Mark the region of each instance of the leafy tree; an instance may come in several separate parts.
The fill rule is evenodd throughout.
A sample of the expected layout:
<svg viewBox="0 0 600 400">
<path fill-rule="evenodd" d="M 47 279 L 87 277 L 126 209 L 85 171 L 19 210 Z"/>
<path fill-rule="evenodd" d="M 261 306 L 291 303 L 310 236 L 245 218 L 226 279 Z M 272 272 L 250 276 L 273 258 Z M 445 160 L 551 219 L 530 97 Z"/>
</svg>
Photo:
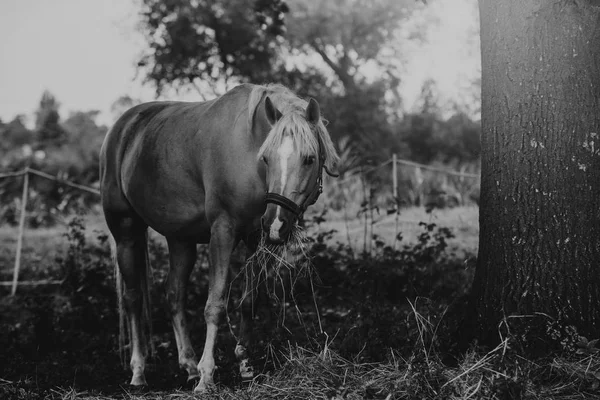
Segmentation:
<svg viewBox="0 0 600 400">
<path fill-rule="evenodd" d="M 435 132 L 439 130 L 440 122 L 436 114 L 424 113 L 406 114 L 398 128 L 402 141 L 408 146 L 410 157 L 413 161 L 424 163 L 429 163 L 435 159 L 438 154 L 438 150 L 436 144 Z"/>
<path fill-rule="evenodd" d="M 359 94 L 332 91 L 327 77 L 313 66 L 294 68 L 288 70 L 283 67 L 276 68 L 273 72 L 273 80 L 282 83 L 303 97 L 314 97 L 318 100 L 323 111 L 324 118 L 328 121 L 327 128 L 334 141 L 341 145 L 340 141 L 347 145 L 346 141 L 350 140 L 361 160 L 382 161 L 398 150 L 398 140 L 394 136 L 388 118 L 383 99 L 385 95 L 385 87 L 379 82 L 369 85 L 363 85 Z"/>
<path fill-rule="evenodd" d="M 390 116 L 388 100 L 390 91 L 398 86 L 399 78 L 397 67 L 391 65 L 389 52 L 401 21 L 417 3 L 413 0 L 301 0 L 293 2 L 289 11 L 285 2 L 270 0 L 248 2 L 239 0 L 202 1 L 180 0 L 143 0 L 142 25 L 150 50 L 139 62 L 145 70 L 147 80 L 154 83 L 159 91 L 169 85 L 181 86 L 193 83 L 203 96 L 203 85 L 211 84 L 214 95 L 226 89 L 227 80 L 256 82 L 273 81 L 282 83 L 304 96 L 311 96 L 318 99 L 329 122 L 328 128 L 335 141 L 347 136 L 360 150 L 360 157 L 381 161 L 389 157 L 395 152 L 403 152 L 406 147 L 394 132 L 395 116 Z M 321 59 L 323 63 L 315 65 L 305 61 L 311 58 Z"/>
<path fill-rule="evenodd" d="M 394 91 L 399 83 L 398 66 L 389 62 L 390 45 L 395 39 L 395 34 L 402 20 L 415 5 L 415 0 L 302 0 L 291 3 L 290 13 L 286 19 L 287 32 L 286 37 L 291 48 L 290 53 L 295 59 L 302 58 L 309 60 L 315 57 L 323 62 L 321 68 L 317 64 L 308 69 L 300 64 L 308 61 L 298 62 L 295 67 L 304 71 L 304 76 L 322 74 L 320 90 L 318 98 L 330 123 L 328 127 L 335 141 L 348 136 L 359 150 L 361 158 L 371 159 L 375 162 L 389 158 L 393 152 L 404 152 L 404 147 L 393 131 L 394 117 L 389 114 L 387 94 Z"/>
<path fill-rule="evenodd" d="M 4 153 L 14 149 L 19 149 L 24 145 L 33 143 L 34 139 L 34 133 L 27 128 L 23 122 L 25 118 L 23 115 L 17 115 L 13 120 L 6 124 L 0 126 L 0 148 Z"/>
<path fill-rule="evenodd" d="M 459 112 L 443 122 L 436 136 L 438 144 L 438 159 L 445 162 L 456 160 L 460 162 L 475 162 L 479 160 L 481 153 L 480 133 L 481 131 L 480 122 L 474 121 L 464 113 Z"/>
<path fill-rule="evenodd" d="M 457 113 L 447 119 L 442 118 L 436 113 L 412 113 L 406 115 L 396 127 L 397 133 L 408 148 L 408 153 L 412 160 L 427 164 L 435 161 L 445 163 L 472 163 L 478 161 L 481 153 L 480 138 L 480 123 L 473 120 L 464 113 Z"/>
<path fill-rule="evenodd" d="M 69 138 L 61 152 L 63 153 L 69 153 L 75 162 L 70 168 L 76 168 L 76 174 L 85 175 L 80 178 L 85 181 L 94 181 L 98 179 L 99 151 L 107 131 L 107 127 L 97 125 L 95 121 L 100 111 L 96 110 L 80 111 L 72 113 L 65 121 L 63 125 L 65 130 L 69 133 Z"/>
<path fill-rule="evenodd" d="M 365 79 L 364 72 L 360 69 L 370 62 L 383 69 L 388 75 L 386 79 L 392 78 L 392 86 L 397 86 L 399 79 L 390 65 L 385 62 L 386 58 L 381 56 L 382 51 L 393 38 L 395 31 L 411 6 L 415 4 L 414 0 L 301 0 L 293 3 L 289 17 L 286 22 L 288 29 L 287 37 L 293 48 L 301 51 L 308 55 L 317 54 L 335 75 L 345 90 L 352 92 L 357 90 L 357 86 Z"/>
<path fill-rule="evenodd" d="M 145 36 L 148 44 L 148 50 L 138 63 L 145 69 L 146 81 L 155 84 L 158 93 L 167 85 L 175 84 L 179 86 L 193 84 L 196 88 L 200 88 L 200 82 L 217 82 L 222 79 L 226 81 L 233 77 L 254 82 L 261 82 L 267 78 L 284 30 L 283 17 L 288 10 L 286 3 L 281 0 L 256 0 L 252 1 L 240 0 L 143 0 L 143 10 L 141 14 L 141 29 Z"/>
<path fill-rule="evenodd" d="M 482 162 L 479 253 L 473 290 L 478 335 L 488 342 L 498 338 L 498 327 L 520 323 L 538 340 L 549 342 L 550 329 L 539 328 L 535 316 L 548 324 L 554 320 L 565 326 L 573 325 L 584 336 L 597 338 L 600 327 L 600 241 L 600 152 L 598 144 L 600 140 L 600 8 L 593 1 L 480 0 L 482 56 Z M 561 341 L 571 339 L 560 334 L 554 336 Z"/>
<path fill-rule="evenodd" d="M 43 92 L 38 109 L 36 112 L 36 122 L 35 126 L 38 134 L 38 141 L 43 144 L 56 144 L 65 139 L 65 133 L 59 123 L 60 119 L 59 110 L 60 105 L 52 93 L 47 90 Z"/>
<path fill-rule="evenodd" d="M 129 109 L 134 106 L 141 103 L 141 100 L 133 98 L 128 95 L 123 95 L 113 102 L 110 109 L 112 115 L 114 120 L 116 120 L 124 113 Z"/>
<path fill-rule="evenodd" d="M 403 153 L 404 149 L 399 136 L 395 134 L 383 101 L 386 89 L 381 82 L 369 85 L 364 85 L 359 93 L 355 92 L 350 93 L 325 95 L 320 99 L 323 103 L 323 109 L 328 111 L 326 115 L 330 122 L 328 128 L 336 141 L 345 136 L 349 136 L 360 150 L 360 156 L 373 162 L 381 162 L 390 158 L 393 153 Z"/>
</svg>

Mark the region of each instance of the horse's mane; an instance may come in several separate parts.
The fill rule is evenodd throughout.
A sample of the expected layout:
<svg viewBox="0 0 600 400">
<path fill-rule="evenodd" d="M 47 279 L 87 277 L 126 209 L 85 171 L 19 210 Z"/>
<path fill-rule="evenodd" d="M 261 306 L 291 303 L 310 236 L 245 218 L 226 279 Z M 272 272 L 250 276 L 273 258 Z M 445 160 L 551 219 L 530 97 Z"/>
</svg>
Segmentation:
<svg viewBox="0 0 600 400">
<path fill-rule="evenodd" d="M 339 161 L 337 153 L 322 119 L 315 125 L 310 124 L 305 118 L 308 101 L 301 98 L 284 86 L 279 84 L 269 84 L 265 86 L 254 86 L 249 97 L 249 121 L 252 121 L 259 103 L 264 100 L 265 94 L 269 96 L 274 105 L 282 114 L 281 118 L 267 136 L 258 153 L 259 158 L 266 152 L 279 147 L 283 139 L 284 132 L 291 132 L 295 147 L 300 151 L 302 156 L 314 155 L 319 154 L 319 138 L 321 143 L 321 150 L 324 156 L 325 167 L 330 171 L 334 170 Z"/>
</svg>

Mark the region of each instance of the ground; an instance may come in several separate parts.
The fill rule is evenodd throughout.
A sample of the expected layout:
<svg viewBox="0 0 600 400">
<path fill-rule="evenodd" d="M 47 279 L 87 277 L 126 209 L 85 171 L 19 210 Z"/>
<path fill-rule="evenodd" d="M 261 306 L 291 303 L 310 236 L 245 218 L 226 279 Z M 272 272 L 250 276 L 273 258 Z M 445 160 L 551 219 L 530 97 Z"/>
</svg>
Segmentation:
<svg viewBox="0 0 600 400">
<path fill-rule="evenodd" d="M 271 311 L 258 313 L 254 345 L 251 351 L 258 376 L 252 384 L 240 382 L 233 353 L 238 317 L 234 299 L 240 294 L 234 284 L 228 309 L 229 320 L 223 323 L 216 351 L 218 391 L 207 398 L 361 398 L 384 399 L 417 398 L 515 398 L 568 398 L 554 395 L 597 393 L 598 387 L 596 350 L 592 344 L 578 359 L 560 359 L 534 377 L 531 365 L 514 355 L 507 339 L 496 349 L 477 349 L 468 345 L 460 333 L 467 304 L 466 297 L 474 270 L 478 231 L 478 208 L 463 207 L 429 212 L 419 208 L 402 209 L 399 215 L 371 216 L 366 221 L 338 213 L 307 215 L 307 250 L 311 260 L 312 275 L 299 276 L 292 292 L 289 284 L 296 275 L 283 269 L 279 275 L 285 283 L 270 298 Z M 154 354 L 148 367 L 149 388 L 140 393 L 127 386 L 129 372 L 119 358 L 117 309 L 112 266 L 101 214 L 92 211 L 84 217 L 72 219 L 69 225 L 25 232 L 23 262 L 17 296 L 9 296 L 10 286 L 2 286 L 0 304 L 0 398 L 187 398 L 193 385 L 178 368 L 176 350 L 163 293 L 167 257 L 163 238 L 152 232 L 150 248 L 154 279 L 152 301 Z M 200 351 L 204 335 L 202 311 L 206 295 L 206 256 L 201 248 L 188 299 L 193 343 Z M 0 260 L 2 281 L 11 281 L 17 231 L 4 226 L 0 230 Z M 59 280 L 60 284 L 33 286 L 26 283 L 42 279 Z M 233 262 L 238 269 L 243 263 L 239 254 Z M 539 384 L 539 376 L 544 377 L 545 386 Z M 400 233 L 402 241 L 392 240 Z"/>
</svg>

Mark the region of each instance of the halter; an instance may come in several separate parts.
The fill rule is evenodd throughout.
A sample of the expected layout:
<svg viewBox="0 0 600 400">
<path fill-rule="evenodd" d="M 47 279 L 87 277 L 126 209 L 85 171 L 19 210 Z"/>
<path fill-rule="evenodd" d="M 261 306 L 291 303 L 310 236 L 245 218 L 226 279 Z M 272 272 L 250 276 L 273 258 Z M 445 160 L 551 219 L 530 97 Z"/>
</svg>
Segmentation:
<svg viewBox="0 0 600 400">
<path fill-rule="evenodd" d="M 325 166 L 325 156 L 323 153 L 321 139 L 317 132 L 318 145 L 319 147 L 319 171 L 316 188 L 305 200 L 301 205 L 296 204 L 295 202 L 284 196 L 279 194 L 267 191 L 266 196 L 266 204 L 270 203 L 278 205 L 293 213 L 298 219 L 302 216 L 308 207 L 312 205 L 316 202 L 323 190 L 323 169 L 328 170 Z"/>
</svg>

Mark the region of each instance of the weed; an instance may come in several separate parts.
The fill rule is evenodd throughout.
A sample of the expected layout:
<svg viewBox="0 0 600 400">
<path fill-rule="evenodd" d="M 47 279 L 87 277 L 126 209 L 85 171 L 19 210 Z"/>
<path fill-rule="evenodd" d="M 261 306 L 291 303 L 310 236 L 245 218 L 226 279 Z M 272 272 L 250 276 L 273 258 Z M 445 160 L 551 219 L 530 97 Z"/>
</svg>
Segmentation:
<svg viewBox="0 0 600 400">
<path fill-rule="evenodd" d="M 368 362 L 389 362 L 390 357 L 413 359 L 412 368 L 420 370 L 419 386 L 427 383 L 427 363 L 436 361 L 437 333 L 422 331 L 424 321 L 435 326 L 444 309 L 440 304 L 447 302 L 459 282 L 465 281 L 463 270 L 446 260 L 444 241 L 450 233 L 433 225 L 422 225 L 423 232 L 416 246 L 407 245 L 395 250 L 373 238 L 372 254 L 356 252 L 344 244 L 331 245 L 332 230 L 322 229 L 301 242 L 317 276 L 314 281 L 307 277 L 285 276 L 285 289 L 288 294 L 292 283 L 296 286 L 294 296 L 279 297 L 285 323 L 274 324 L 260 315 L 255 322 L 258 339 L 250 353 L 258 356 L 254 363 L 264 374 L 252 387 L 260 394 L 270 382 L 283 385 L 280 381 L 270 381 L 300 371 L 294 363 L 307 361 L 305 373 L 319 372 L 323 379 L 321 384 L 314 383 L 324 396 L 357 395 L 376 398 L 401 390 L 401 369 L 382 364 L 370 373 Z M 2 313 L 12 317 L 1 322 L 3 327 L 11 326 L 10 335 L 2 338 L 7 357 L 0 355 L 0 363 L 6 364 L 1 375 L 9 379 L 28 376 L 36 378 L 41 392 L 55 386 L 70 387 L 69 398 L 94 398 L 87 390 L 102 388 L 103 393 L 110 393 L 127 380 L 129 372 L 120 368 L 117 337 L 118 331 L 113 271 L 106 235 L 93 238 L 86 234 L 82 216 L 78 215 L 70 221 L 66 235 L 68 246 L 63 257 L 56 260 L 56 273 L 65 279 L 58 289 L 44 295 L 24 292 L 14 303 L 2 305 Z M 151 292 L 154 336 L 157 352 L 148 362 L 148 376 L 155 388 L 172 388 L 185 382 L 185 375 L 179 373 L 176 349 L 163 287 L 168 271 L 168 253 L 163 241 L 151 239 L 149 245 L 154 281 Z M 192 274 L 188 292 L 188 320 L 194 344 L 199 347 L 204 337 L 203 307 L 206 299 L 207 283 L 205 247 L 200 246 L 197 266 Z M 235 341 L 226 326 L 222 326 L 216 350 L 218 381 L 227 386 L 237 385 L 235 359 L 232 351 Z M 423 319 L 412 318 L 415 314 L 407 300 L 420 296 L 431 297 L 444 292 L 438 303 L 422 299 L 412 303 Z M 229 306 L 231 330 L 236 330 L 237 306 Z M 427 347 L 427 356 L 411 357 L 413 347 Z M 326 221 L 324 213 L 306 223 L 319 225 Z M 231 299 L 240 299 L 241 292 L 233 286 Z M 33 376 L 34 366 L 47 371 L 44 375 Z M 350 376 L 353 370 L 364 375 L 365 379 Z M 440 276 L 455 275 L 444 284 Z M 391 373 L 390 377 L 377 377 L 380 372 Z M 433 394 L 441 384 L 431 384 Z M 293 357 L 285 350 L 296 349 Z M 288 275 L 288 267 L 279 271 Z"/>
</svg>

